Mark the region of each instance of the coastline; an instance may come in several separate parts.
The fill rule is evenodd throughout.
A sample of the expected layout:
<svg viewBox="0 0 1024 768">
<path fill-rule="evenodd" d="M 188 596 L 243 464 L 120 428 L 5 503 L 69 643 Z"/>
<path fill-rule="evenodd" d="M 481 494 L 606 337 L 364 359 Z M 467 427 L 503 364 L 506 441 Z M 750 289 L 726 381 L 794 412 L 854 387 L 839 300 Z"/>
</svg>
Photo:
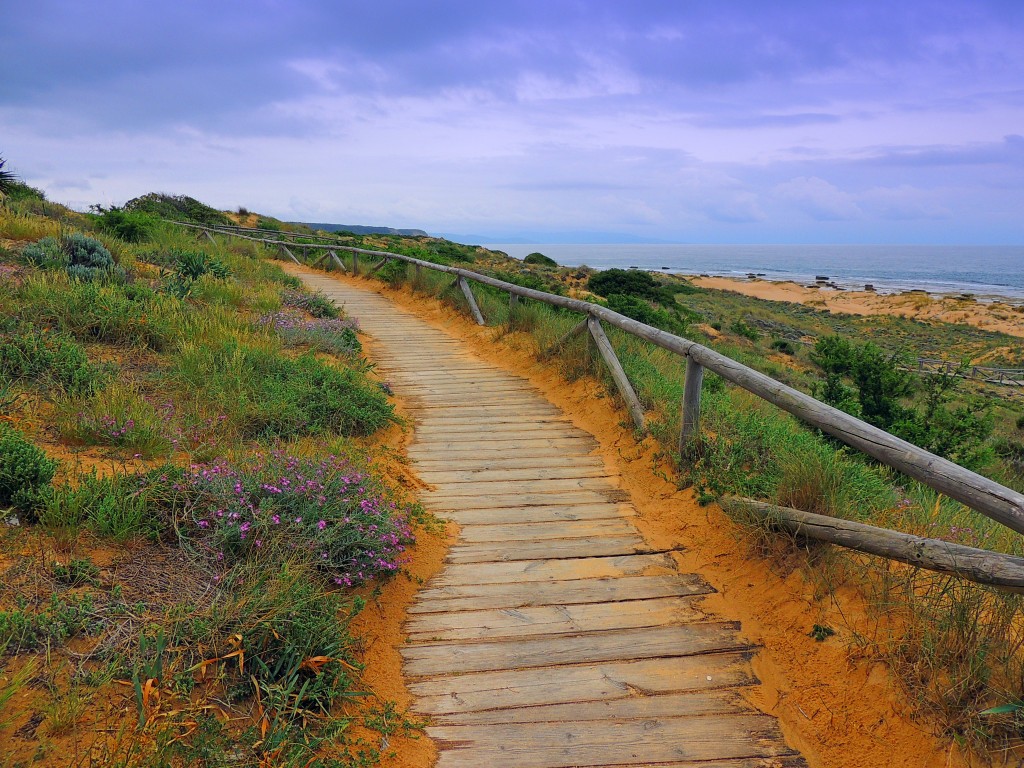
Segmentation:
<svg viewBox="0 0 1024 768">
<path fill-rule="evenodd" d="M 993 295 L 979 296 L 933 294 L 920 290 L 897 293 L 884 293 L 871 291 L 839 290 L 827 287 L 810 287 L 791 281 L 772 281 L 760 278 L 708 277 L 681 275 L 700 288 L 729 291 L 764 300 L 786 302 L 810 306 L 838 313 L 857 315 L 895 315 L 916 319 L 968 325 L 988 331 L 1000 332 L 1024 338 L 1024 307 L 1011 298 Z"/>
</svg>

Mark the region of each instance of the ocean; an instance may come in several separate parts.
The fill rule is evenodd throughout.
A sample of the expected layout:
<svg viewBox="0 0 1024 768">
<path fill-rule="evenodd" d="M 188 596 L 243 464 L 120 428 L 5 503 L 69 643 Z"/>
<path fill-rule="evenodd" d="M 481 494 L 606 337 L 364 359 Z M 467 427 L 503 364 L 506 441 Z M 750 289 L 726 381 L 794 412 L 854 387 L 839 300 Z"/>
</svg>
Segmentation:
<svg viewBox="0 0 1024 768">
<path fill-rule="evenodd" d="M 845 289 L 863 290 L 866 284 L 872 284 L 879 293 L 894 293 L 911 290 L 920 290 L 943 295 L 973 294 L 981 301 L 1002 297 L 1024 304 L 1024 246 L 826 245 L 656 245 L 606 244 L 584 245 L 558 244 L 488 244 L 486 248 L 503 251 L 519 259 L 537 250 L 565 266 L 587 265 L 599 269 L 636 267 L 642 269 L 693 275 L 701 274 L 742 278 L 752 273 L 765 280 L 812 284 L 819 275 Z"/>
</svg>

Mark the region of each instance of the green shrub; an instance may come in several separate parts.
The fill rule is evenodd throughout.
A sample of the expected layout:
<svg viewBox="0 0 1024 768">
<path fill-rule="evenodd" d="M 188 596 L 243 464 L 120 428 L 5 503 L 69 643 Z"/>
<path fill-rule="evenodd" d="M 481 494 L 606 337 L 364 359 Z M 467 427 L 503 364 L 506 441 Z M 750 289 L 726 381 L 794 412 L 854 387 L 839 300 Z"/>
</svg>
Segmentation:
<svg viewBox="0 0 1024 768">
<path fill-rule="evenodd" d="M 823 379 L 815 393 L 826 402 L 931 452 L 971 468 L 980 467 L 992 457 L 992 448 L 986 444 L 994 426 L 990 402 L 958 394 L 964 365 L 958 370 L 917 379 L 905 366 L 906 362 L 901 354 L 885 352 L 870 342 L 858 344 L 840 336 L 827 336 L 819 339 L 810 358 L 823 370 Z M 917 392 L 922 395 L 915 403 L 913 397 Z"/>
<path fill-rule="evenodd" d="M 63 249 L 59 240 L 53 237 L 44 237 L 36 242 L 27 244 L 22 250 L 22 258 L 30 264 L 46 269 L 66 268 L 69 262 L 68 258 Z"/>
<path fill-rule="evenodd" d="M 493 276 L 501 280 L 523 287 L 558 295 L 565 295 L 565 286 L 556 279 L 549 279 L 542 275 L 527 271 L 494 271 Z M 487 290 L 487 288 L 474 286 L 474 290 Z"/>
<path fill-rule="evenodd" d="M 150 239 L 156 224 L 156 219 L 152 216 L 140 211 L 132 211 L 116 208 L 112 208 L 103 212 L 98 219 L 98 225 L 100 229 L 126 242 L 139 243 Z"/>
<path fill-rule="evenodd" d="M 82 346 L 65 334 L 41 330 L 30 324 L 20 324 L 8 331 L 0 331 L 0 378 L 29 379 L 71 394 L 88 393 L 95 387 L 101 376 L 100 370 L 89 362 Z"/>
<path fill-rule="evenodd" d="M 126 202 L 124 211 L 144 213 L 157 218 L 211 225 L 229 225 L 234 224 L 225 214 L 188 196 L 176 196 L 159 193 L 151 193 Z"/>
<path fill-rule="evenodd" d="M 647 301 L 632 296 L 617 294 L 613 294 L 607 298 L 607 304 L 610 309 L 637 321 L 653 326 L 677 335 L 685 335 L 687 326 L 686 322 L 678 312 L 674 312 L 654 306 Z"/>
<path fill-rule="evenodd" d="M 755 328 L 747 323 L 742 318 L 738 318 L 730 324 L 729 329 L 733 333 L 754 342 L 760 339 L 760 332 Z"/>
<path fill-rule="evenodd" d="M 77 232 L 63 236 L 60 241 L 50 237 L 45 237 L 35 243 L 27 245 L 22 251 L 22 257 L 30 263 L 45 269 L 64 269 L 69 277 L 85 281 L 113 279 L 124 280 L 126 276 L 125 270 L 117 265 L 108 249 L 97 240 Z"/>
<path fill-rule="evenodd" d="M 602 271 L 591 276 L 588 281 L 587 288 L 592 292 L 601 296 L 622 295 L 651 300 L 668 306 L 675 302 L 674 293 L 655 279 L 650 273 L 640 270 L 626 270 L 614 268 Z"/>
<path fill-rule="evenodd" d="M 783 339 L 774 339 L 771 343 L 771 348 L 783 354 L 791 356 L 795 355 L 795 349 L 790 341 Z"/>
<path fill-rule="evenodd" d="M 53 479 L 57 465 L 18 431 L 0 421 L 0 506 L 12 506 L 34 517 L 42 499 L 44 491 Z"/>
<path fill-rule="evenodd" d="M 551 267 L 557 267 L 558 265 L 556 261 L 545 255 L 539 252 L 534 252 L 527 255 L 524 259 L 524 263 L 529 264 Z"/>
<path fill-rule="evenodd" d="M 101 280 L 112 277 L 124 279 L 126 273 L 117 266 L 109 250 L 99 241 L 79 233 L 73 233 L 62 238 L 62 246 L 69 260 L 66 270 L 70 277 L 88 281 L 95 280 Z"/>
</svg>

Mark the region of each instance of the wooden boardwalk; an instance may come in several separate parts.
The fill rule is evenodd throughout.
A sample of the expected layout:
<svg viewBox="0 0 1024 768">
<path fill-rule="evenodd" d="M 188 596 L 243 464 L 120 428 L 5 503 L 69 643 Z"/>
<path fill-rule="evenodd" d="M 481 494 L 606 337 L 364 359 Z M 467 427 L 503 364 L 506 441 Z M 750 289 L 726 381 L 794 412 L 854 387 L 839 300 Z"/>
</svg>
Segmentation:
<svg viewBox="0 0 1024 768">
<path fill-rule="evenodd" d="M 784 743 L 776 720 L 753 709 L 738 692 L 756 682 L 749 662 L 754 650 L 743 639 L 738 624 L 709 617 L 700 610 L 700 596 L 712 590 L 697 574 L 678 573 L 670 556 L 647 547 L 631 520 L 636 513 L 598 455 L 593 437 L 575 427 L 528 382 L 474 357 L 464 344 L 394 305 L 371 288 L 303 271 L 305 281 L 344 306 L 376 341 L 375 359 L 415 417 L 415 439 L 409 450 L 419 476 L 434 487 L 422 499 L 436 515 L 458 522 L 462 533 L 442 572 L 420 591 L 407 624 L 408 642 L 401 650 L 417 713 L 429 717 L 428 735 L 439 743 L 439 768 L 614 766 L 660 766 L 664 768 L 797 768 L 807 764 Z"/>
</svg>

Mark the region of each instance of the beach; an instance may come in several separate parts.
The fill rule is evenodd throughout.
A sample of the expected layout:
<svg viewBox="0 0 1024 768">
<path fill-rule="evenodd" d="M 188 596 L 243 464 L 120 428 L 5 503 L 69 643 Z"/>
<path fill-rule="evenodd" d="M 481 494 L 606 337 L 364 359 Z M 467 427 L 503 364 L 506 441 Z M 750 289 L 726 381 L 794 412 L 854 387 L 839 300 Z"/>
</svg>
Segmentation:
<svg viewBox="0 0 1024 768">
<path fill-rule="evenodd" d="M 919 290 L 893 294 L 881 294 L 870 291 L 838 290 L 826 287 L 810 287 L 789 281 L 780 282 L 757 279 L 687 276 L 692 283 L 702 288 L 730 291 L 759 299 L 795 303 L 852 315 L 897 315 L 922 320 L 970 325 L 981 329 L 1024 337 L 1024 308 L 988 295 L 983 302 L 975 298 L 935 295 Z"/>
</svg>

